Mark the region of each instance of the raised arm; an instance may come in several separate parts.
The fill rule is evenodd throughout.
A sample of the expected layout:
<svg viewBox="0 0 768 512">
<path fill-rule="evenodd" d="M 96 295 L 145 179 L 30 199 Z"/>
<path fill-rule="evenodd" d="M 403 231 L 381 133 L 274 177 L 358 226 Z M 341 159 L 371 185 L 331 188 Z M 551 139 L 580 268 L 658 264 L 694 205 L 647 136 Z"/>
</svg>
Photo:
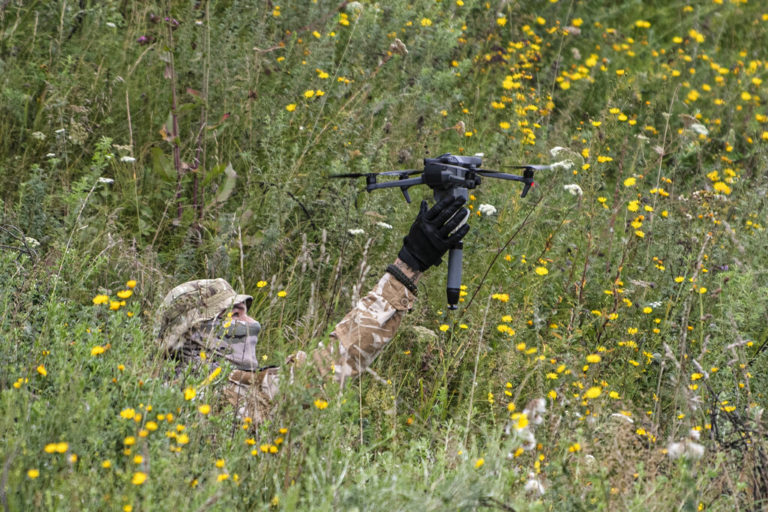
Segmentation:
<svg viewBox="0 0 768 512">
<path fill-rule="evenodd" d="M 421 205 L 420 212 L 405 238 L 397 259 L 375 286 L 336 326 L 330 337 L 328 344 L 321 347 L 312 354 L 312 360 L 321 374 L 332 374 L 340 381 L 359 375 L 369 367 L 394 336 L 406 312 L 412 308 L 417 293 L 416 284 L 424 271 L 433 266 L 439 265 L 445 252 L 458 244 L 470 228 L 465 224 L 469 213 L 463 206 L 464 198 L 446 198 L 428 210 L 425 200 Z"/>
</svg>

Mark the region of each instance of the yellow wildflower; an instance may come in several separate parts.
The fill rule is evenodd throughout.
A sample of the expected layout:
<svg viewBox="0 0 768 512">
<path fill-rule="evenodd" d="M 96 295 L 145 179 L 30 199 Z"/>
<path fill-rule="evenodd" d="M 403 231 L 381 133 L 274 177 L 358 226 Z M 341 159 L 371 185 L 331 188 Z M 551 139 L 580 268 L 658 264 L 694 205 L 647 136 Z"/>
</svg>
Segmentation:
<svg viewBox="0 0 768 512">
<path fill-rule="evenodd" d="M 147 479 L 147 477 L 146 473 L 140 472 L 135 472 L 132 477 L 131 482 L 132 484 L 136 485 L 140 485 L 144 483 Z"/>
<path fill-rule="evenodd" d="M 92 301 L 94 305 L 98 305 L 105 304 L 109 302 L 109 298 L 107 295 L 99 294 L 92 299 Z"/>
<path fill-rule="evenodd" d="M 602 392 L 601 388 L 597 386 L 595 386 L 590 388 L 584 393 L 583 398 L 590 399 L 594 399 L 600 396 Z"/>
</svg>

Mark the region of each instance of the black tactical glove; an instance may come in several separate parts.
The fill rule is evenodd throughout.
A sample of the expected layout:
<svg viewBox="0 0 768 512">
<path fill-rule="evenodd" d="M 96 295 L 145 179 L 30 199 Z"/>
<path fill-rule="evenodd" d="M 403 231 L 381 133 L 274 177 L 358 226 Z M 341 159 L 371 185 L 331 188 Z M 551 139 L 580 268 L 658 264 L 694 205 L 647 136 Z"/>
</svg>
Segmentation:
<svg viewBox="0 0 768 512">
<path fill-rule="evenodd" d="M 401 260 L 414 270 L 423 271 L 429 268 L 440 264 L 442 256 L 448 250 L 457 246 L 469 230 L 469 226 L 465 222 L 469 215 L 469 211 L 461 206 L 466 202 L 463 197 L 445 197 L 429 210 L 426 201 L 422 201 L 420 211 L 403 242 L 403 246 L 398 255 Z"/>
</svg>

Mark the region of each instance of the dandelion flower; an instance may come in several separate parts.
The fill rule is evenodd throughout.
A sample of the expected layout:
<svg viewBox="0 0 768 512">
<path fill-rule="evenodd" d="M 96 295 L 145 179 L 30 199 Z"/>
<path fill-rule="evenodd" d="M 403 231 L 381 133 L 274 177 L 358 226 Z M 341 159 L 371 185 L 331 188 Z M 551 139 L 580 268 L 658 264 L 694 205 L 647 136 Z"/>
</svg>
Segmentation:
<svg viewBox="0 0 768 512">
<path fill-rule="evenodd" d="M 117 296 L 121 299 L 127 299 L 131 297 L 133 293 L 133 291 L 129 289 L 127 290 L 122 290 L 117 292 Z"/>
<path fill-rule="evenodd" d="M 291 104 L 286 105 L 285 109 L 289 112 L 294 112 L 297 106 L 295 103 L 291 103 Z"/>
<path fill-rule="evenodd" d="M 626 178 L 623 183 L 625 187 L 631 187 L 635 185 L 636 183 L 636 178 L 632 177 L 628 177 L 630 178 Z"/>
<path fill-rule="evenodd" d="M 210 406 L 211 405 L 206 404 L 199 406 L 198 410 L 201 414 L 205 415 L 209 414 L 211 409 Z"/>
<path fill-rule="evenodd" d="M 58 442 L 57 443 L 53 443 L 47 444 L 44 448 L 45 453 L 58 453 L 62 454 L 67 452 L 69 448 L 68 442 Z"/>
<path fill-rule="evenodd" d="M 92 299 L 92 301 L 94 305 L 98 305 L 105 304 L 109 302 L 109 298 L 107 295 L 99 294 Z"/>
<path fill-rule="evenodd" d="M 136 287 L 137 285 L 137 281 L 135 280 L 130 280 L 126 282 L 126 287 L 130 289 L 132 289 Z"/>
<path fill-rule="evenodd" d="M 584 393 L 583 397 L 587 399 L 594 399 L 600 396 L 603 390 L 599 387 L 595 386 L 590 388 Z"/>
<path fill-rule="evenodd" d="M 597 363 L 601 362 L 601 356 L 597 354 L 591 354 L 586 357 L 587 362 L 594 364 Z"/>
<path fill-rule="evenodd" d="M 135 472 L 132 477 L 131 482 L 131 483 L 135 485 L 139 485 L 143 484 L 147 480 L 147 476 L 146 473 L 140 472 Z"/>
<path fill-rule="evenodd" d="M 542 266 L 537 266 L 534 271 L 537 275 L 542 276 L 547 275 L 549 272 L 547 268 Z"/>
<path fill-rule="evenodd" d="M 39 473 L 40 474 L 38 469 L 30 469 L 27 471 L 27 475 L 29 479 L 35 479 L 39 477 Z"/>
<path fill-rule="evenodd" d="M 316 399 L 314 402 L 315 407 L 320 410 L 323 410 L 327 408 L 328 404 L 328 402 L 324 400 L 320 399 Z"/>
<path fill-rule="evenodd" d="M 97 356 L 104 353 L 105 352 L 105 348 L 103 346 L 97 345 L 98 346 L 94 346 L 91 350 L 91 355 L 93 356 Z"/>
<path fill-rule="evenodd" d="M 193 399 L 196 395 L 196 393 L 195 389 L 191 387 L 187 387 L 184 391 L 184 399 L 188 401 Z"/>
<path fill-rule="evenodd" d="M 719 182 L 714 183 L 713 187 L 715 191 L 725 195 L 729 195 L 732 191 L 731 187 L 730 187 L 725 183 L 721 181 L 717 181 Z"/>
</svg>

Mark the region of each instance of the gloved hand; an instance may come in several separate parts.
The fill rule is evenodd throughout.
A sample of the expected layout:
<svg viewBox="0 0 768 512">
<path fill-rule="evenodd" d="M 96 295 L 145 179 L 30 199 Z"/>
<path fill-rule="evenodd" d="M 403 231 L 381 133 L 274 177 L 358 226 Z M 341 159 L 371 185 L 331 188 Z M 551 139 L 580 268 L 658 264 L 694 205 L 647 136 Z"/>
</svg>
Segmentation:
<svg viewBox="0 0 768 512">
<path fill-rule="evenodd" d="M 403 242 L 403 246 L 398 255 L 401 260 L 414 270 L 423 271 L 432 266 L 440 265 L 442 256 L 447 250 L 456 247 L 469 230 L 469 226 L 465 222 L 469 215 L 469 211 L 461 206 L 466 202 L 464 198 L 445 197 L 429 210 L 425 199 L 421 204 L 420 211 Z"/>
</svg>

